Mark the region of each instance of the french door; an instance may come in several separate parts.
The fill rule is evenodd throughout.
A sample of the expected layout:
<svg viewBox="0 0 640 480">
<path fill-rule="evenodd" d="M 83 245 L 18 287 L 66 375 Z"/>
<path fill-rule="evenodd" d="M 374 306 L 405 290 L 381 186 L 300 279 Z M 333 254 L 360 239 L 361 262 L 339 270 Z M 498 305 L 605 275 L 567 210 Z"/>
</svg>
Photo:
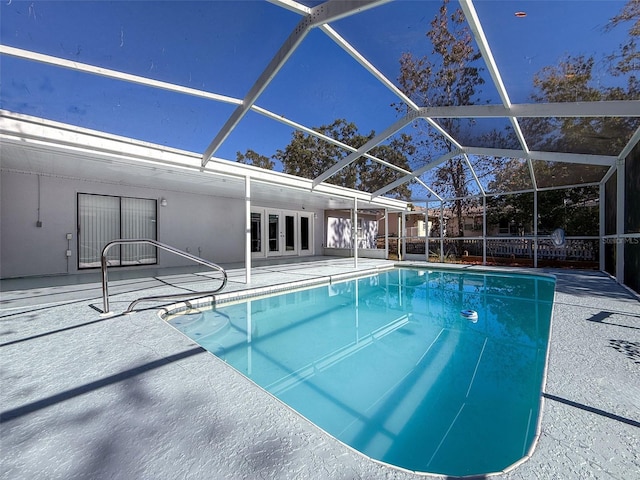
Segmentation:
<svg viewBox="0 0 640 480">
<path fill-rule="evenodd" d="M 309 255 L 313 254 L 312 230 L 313 226 L 313 213 L 274 209 L 253 208 L 251 214 L 251 251 L 253 257 L 269 257 Z"/>
</svg>

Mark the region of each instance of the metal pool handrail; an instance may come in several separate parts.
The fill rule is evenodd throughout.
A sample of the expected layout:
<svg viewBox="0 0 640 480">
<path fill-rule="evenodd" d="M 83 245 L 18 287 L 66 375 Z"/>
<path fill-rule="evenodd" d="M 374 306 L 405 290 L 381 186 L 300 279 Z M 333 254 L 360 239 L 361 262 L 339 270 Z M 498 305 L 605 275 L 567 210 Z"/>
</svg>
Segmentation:
<svg viewBox="0 0 640 480">
<path fill-rule="evenodd" d="M 110 314 L 108 298 L 108 279 L 106 254 L 110 248 L 116 245 L 129 244 L 150 244 L 154 246 L 191 260 L 195 262 L 209 267 L 222 273 L 222 284 L 219 288 L 209 291 L 182 293 L 167 295 L 141 297 L 132 302 L 124 313 L 130 313 L 136 304 L 143 301 L 156 300 L 168 300 L 184 298 L 199 298 L 214 294 L 220 291 L 226 286 L 227 280 L 227 273 L 223 268 L 214 263 L 154 240 L 148 239 L 119 239 L 107 243 L 103 249 L 101 255 L 102 284 L 103 302 L 103 315 Z"/>
</svg>

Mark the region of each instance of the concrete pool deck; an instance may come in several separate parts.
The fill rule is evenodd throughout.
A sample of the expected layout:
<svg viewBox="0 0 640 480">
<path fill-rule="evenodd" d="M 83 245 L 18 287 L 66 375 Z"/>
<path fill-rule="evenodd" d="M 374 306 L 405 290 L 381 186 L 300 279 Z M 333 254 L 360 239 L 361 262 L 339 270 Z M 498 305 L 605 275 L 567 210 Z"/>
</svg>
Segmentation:
<svg viewBox="0 0 640 480">
<path fill-rule="evenodd" d="M 102 301 L 98 274 L 0 281 L 0 358 L 1 364 L 0 477 L 10 479 L 183 479 L 411 479 L 426 477 L 376 463 L 333 439 L 162 321 L 156 305 L 142 304 L 137 308 L 148 308 L 129 315 L 99 316 Z M 548 369 L 539 441 L 530 459 L 494 479 L 639 479 L 640 465 L 640 300 L 603 273 L 589 271 L 537 270 L 556 275 L 557 281 Z M 130 301 L 140 296 L 210 288 L 193 271 L 174 269 L 162 271 L 110 272 L 111 305 L 114 311 L 123 311 Z M 265 265 L 253 268 L 251 288 L 343 274 L 353 271 L 353 260 L 317 257 L 302 262 Z M 244 291 L 244 269 L 231 267 L 227 291 Z M 395 262 L 359 259 L 359 271 L 388 266 Z"/>
</svg>

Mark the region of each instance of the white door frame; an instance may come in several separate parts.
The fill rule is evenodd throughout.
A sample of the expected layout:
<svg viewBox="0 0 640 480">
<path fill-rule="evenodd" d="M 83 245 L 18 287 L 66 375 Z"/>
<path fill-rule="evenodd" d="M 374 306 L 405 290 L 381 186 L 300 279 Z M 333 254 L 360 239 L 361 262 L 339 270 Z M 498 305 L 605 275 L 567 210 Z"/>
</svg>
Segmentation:
<svg viewBox="0 0 640 480">
<path fill-rule="evenodd" d="M 297 220 L 296 222 L 298 234 L 297 238 L 298 240 L 298 256 L 306 256 L 313 255 L 315 245 L 314 238 L 314 227 L 315 213 L 304 211 L 299 211 L 297 214 Z M 307 230 L 306 234 L 307 242 L 307 249 L 303 249 L 303 244 L 302 240 L 305 235 L 303 235 L 303 219 L 307 219 Z"/>
<path fill-rule="evenodd" d="M 313 255 L 315 246 L 313 231 L 315 216 L 312 212 L 260 207 L 251 207 L 251 214 L 260 214 L 260 226 L 259 239 L 255 244 L 260 246 L 259 251 L 251 251 L 252 258 L 261 258 L 285 256 L 298 256 Z M 277 219 L 277 230 L 273 239 L 269 239 L 270 229 L 270 215 Z M 306 238 L 308 243 L 308 249 L 302 249 L 303 227 L 304 222 L 308 229 Z M 292 219 L 293 224 L 289 223 L 290 232 L 287 227 L 287 218 Z M 273 246 L 273 241 L 277 242 L 274 251 L 269 248 Z M 255 226 L 252 221 L 251 228 Z"/>
</svg>

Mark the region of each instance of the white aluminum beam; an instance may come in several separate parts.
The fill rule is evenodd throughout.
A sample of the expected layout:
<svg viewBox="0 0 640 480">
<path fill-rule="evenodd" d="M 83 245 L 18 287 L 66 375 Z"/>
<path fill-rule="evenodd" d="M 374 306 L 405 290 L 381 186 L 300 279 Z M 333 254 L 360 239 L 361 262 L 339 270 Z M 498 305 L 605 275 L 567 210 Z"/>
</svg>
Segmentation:
<svg viewBox="0 0 640 480">
<path fill-rule="evenodd" d="M 617 167 L 612 165 L 607 172 L 600 181 L 601 187 L 605 187 L 604 186 L 606 183 L 616 171 Z"/>
<path fill-rule="evenodd" d="M 0 53 L 38 62 L 114 79 L 189 95 L 219 102 L 237 105 L 241 105 L 243 100 L 200 90 L 129 74 L 92 65 L 67 60 L 60 58 L 6 46 L 0 45 Z M 250 109 L 262 115 L 297 129 L 351 151 L 356 151 L 356 149 L 325 135 L 321 134 L 314 130 L 292 121 L 258 106 L 254 105 Z M 376 162 L 403 173 L 408 173 L 407 171 L 369 154 L 363 156 Z"/>
<path fill-rule="evenodd" d="M 501 77 L 499 69 L 496 63 L 485 35 L 480 21 L 474 6 L 471 0 L 460 0 L 460 4 L 469 25 L 474 35 L 482 56 L 484 59 L 490 74 L 504 106 L 507 108 L 511 108 L 511 102 L 508 93 Z M 510 117 L 510 121 L 523 150 L 528 151 L 528 147 L 518 121 L 515 117 Z"/>
<path fill-rule="evenodd" d="M 302 19 L 288 37 L 244 98 L 242 103 L 236 109 L 212 141 L 203 154 L 202 161 L 202 166 L 206 165 L 211 157 L 217 150 L 253 105 L 304 39 L 309 32 L 315 27 L 365 10 L 386 2 L 390 0 L 357 0 L 346 2 L 339 0 L 330 0 L 311 9 L 311 13 Z"/>
<path fill-rule="evenodd" d="M 514 117 L 539 118 L 550 117 L 572 118 L 591 117 L 640 117 L 640 100 L 613 100 L 611 101 L 577 102 L 564 102 L 533 104 L 514 104 L 509 107 L 501 105 L 472 105 L 429 107 L 421 107 L 419 111 L 421 117 L 426 118 L 491 118 Z"/>
<path fill-rule="evenodd" d="M 351 154 L 325 171 L 314 180 L 314 185 L 324 181 L 354 161 L 359 157 L 418 117 L 425 118 L 459 148 L 459 144 L 437 125 L 431 118 L 476 118 L 525 117 L 600 117 L 607 116 L 640 117 L 640 101 L 630 101 L 585 102 L 571 103 L 524 104 L 508 107 L 496 105 L 480 105 L 437 107 L 421 107 L 416 115 L 412 112 L 392 125 L 361 147 L 358 151 Z M 510 151 L 519 153 L 506 154 L 501 156 L 513 156 L 519 158 L 578 163 L 610 165 L 613 157 L 542 152 L 531 152 L 515 150 Z M 471 147 L 464 147 L 463 152 L 473 154 L 475 149 Z M 527 149 L 526 143 L 517 123 L 521 138 L 521 144 Z"/>
<path fill-rule="evenodd" d="M 553 152 L 531 151 L 527 153 L 521 150 L 478 147 L 464 147 L 461 151 L 467 154 L 474 155 L 515 158 L 570 163 L 610 166 L 615 164 L 617 157 L 613 156 L 567 153 Z"/>
<path fill-rule="evenodd" d="M 459 200 L 472 199 L 478 199 L 480 200 L 484 197 L 480 194 L 476 194 L 474 195 L 455 197 L 451 197 L 443 198 L 442 201 L 445 202 L 450 202 Z"/>
<path fill-rule="evenodd" d="M 268 2 L 273 4 L 284 8 L 295 13 L 303 15 L 309 15 L 311 12 L 311 8 L 305 5 L 300 3 L 293 0 L 267 0 Z"/>
<path fill-rule="evenodd" d="M 511 116 L 510 120 L 515 133 L 518 140 L 523 150 L 528 153 L 529 152 L 529 148 L 517 118 Z"/>
<path fill-rule="evenodd" d="M 595 155 L 571 153 L 532 151 L 527 156 L 528 159 L 562 163 L 570 163 L 592 165 L 611 166 L 615 161 L 616 157 L 603 155 Z"/>
<path fill-rule="evenodd" d="M 125 73 L 7 46 L 0 44 L 0 53 L 39 62 L 114 79 L 189 95 L 229 104 L 242 105 L 242 100 L 226 96 Z M 527 116 L 544 116 L 548 115 L 569 116 L 597 116 L 608 115 L 639 116 L 638 111 L 639 101 L 627 101 L 623 102 L 589 102 L 574 104 L 513 105 L 510 112 Z M 487 150 L 470 148 L 463 149 L 468 154 L 481 154 L 553 161 L 605 165 L 611 166 L 613 157 L 542 152 L 511 151 L 498 149 L 493 152 Z M 494 106 L 467 106 L 463 107 L 435 107 L 427 110 L 431 113 L 447 116 L 464 113 L 482 117 L 500 116 L 506 113 L 504 107 Z M 268 117 L 302 130 L 331 142 L 337 145 L 341 143 L 294 122 L 252 104 L 251 109 Z M 620 154 L 622 157 L 626 156 L 640 139 L 640 129 L 638 129 Z M 400 171 L 401 169 L 365 153 L 367 158 Z M 425 119 L 443 134 L 448 135 L 430 118 Z M 351 146 L 339 145 L 351 151 L 356 151 Z M 412 114 L 411 120 L 423 116 Z M 424 114 L 427 109 L 420 109 L 420 113 Z M 459 147 L 451 137 L 446 137 Z M 376 137 L 380 143 L 384 138 Z M 355 155 L 350 161 L 356 160 Z"/>
<path fill-rule="evenodd" d="M 242 105 L 242 100 L 235 98 L 191 88 L 152 79 L 92 65 L 64 59 L 4 45 L 0 45 L 0 53 L 12 56 L 82 72 L 128 82 L 207 99 L 230 104 L 238 105 Z"/>
<path fill-rule="evenodd" d="M 413 110 L 417 111 L 420 107 L 406 95 L 391 81 L 383 74 L 356 49 L 350 44 L 330 26 L 326 24 L 320 27 L 322 31 L 359 63 L 381 83 Z M 458 148 L 462 146 L 438 124 L 434 121 L 427 118 L 428 123 Z M 409 173 L 400 168 L 382 161 L 372 156 L 365 153 L 365 157 L 403 173 Z M 318 133 L 308 128 L 308 133 L 313 135 Z M 424 183 L 420 181 L 421 184 L 431 191 Z M 271 0 L 278 4 L 280 0 Z M 299 13 L 303 13 L 303 10 L 295 10 Z M 349 163 L 356 160 L 356 156 Z M 334 140 L 333 143 L 337 144 Z"/>
<path fill-rule="evenodd" d="M 461 153 L 459 150 L 455 150 L 446 154 L 416 170 L 410 174 L 395 181 L 371 194 L 372 198 L 378 197 L 398 186 L 408 182 L 417 177 L 430 170 Z"/>
<path fill-rule="evenodd" d="M 417 177 L 414 179 L 428 191 L 428 192 L 439 200 L 442 200 L 442 197 L 441 197 L 432 189 L 424 182 L 418 177 Z"/>
<path fill-rule="evenodd" d="M 253 105 L 259 96 L 264 90 L 300 44 L 310 30 L 312 23 L 309 16 L 302 19 L 280 48 L 269 64 L 259 77 L 243 100 L 242 104 L 238 106 L 231 116 L 226 122 L 203 153 L 202 162 L 203 168 L 208 163 L 211 157 L 223 143 L 247 112 Z"/>
<path fill-rule="evenodd" d="M 459 0 L 462 10 L 474 36 L 491 77 L 496 88 L 497 89 L 503 104 L 507 108 L 512 106 L 498 68 L 492 53 L 473 4 L 471 0 Z"/>
<path fill-rule="evenodd" d="M 537 181 L 531 158 L 527 158 L 526 161 L 529 172 L 529 173 L 533 188 L 537 191 L 538 187 L 537 185 Z"/>
<path fill-rule="evenodd" d="M 416 118 L 416 114 L 410 112 L 409 114 L 397 121 L 382 132 L 367 142 L 357 150 L 338 162 L 314 179 L 314 186 L 319 184 L 347 166 L 372 148 L 376 146 L 386 139 L 400 130 L 410 123 Z"/>
<path fill-rule="evenodd" d="M 388 3 L 393 0 L 329 0 L 312 9 L 312 16 L 314 16 L 314 26 L 318 26 L 350 16 L 360 13 L 383 4 Z"/>
<path fill-rule="evenodd" d="M 386 87 L 413 110 L 417 111 L 420 107 L 406 95 L 392 82 L 385 76 L 358 51 L 333 29 L 328 25 L 323 25 L 320 29 L 324 32 L 336 43 L 342 48 L 353 58 L 359 63 L 381 83 Z"/>
<path fill-rule="evenodd" d="M 635 146 L 640 140 L 640 128 L 638 128 L 632 136 L 631 138 L 620 153 L 618 157 L 620 159 L 625 159 L 627 156 Z"/>
<path fill-rule="evenodd" d="M 486 196 L 486 193 L 469 159 L 467 154 L 462 155 L 464 156 L 465 162 L 470 170 L 475 181 L 478 186 L 479 189 L 482 196 L 482 197 Z"/>
<path fill-rule="evenodd" d="M 252 111 L 289 126 L 293 128 L 304 132 L 311 136 L 321 139 L 346 150 L 350 152 L 357 152 L 356 148 L 323 134 L 303 125 L 288 119 L 282 115 L 278 115 L 254 104 Z M 409 172 L 397 166 L 369 154 L 364 154 L 363 156 L 373 161 L 381 164 L 405 174 Z"/>
<path fill-rule="evenodd" d="M 486 197 L 489 198 L 507 195 L 513 195 L 527 193 L 534 193 L 535 189 L 531 188 L 527 188 L 527 189 L 508 191 L 492 192 L 486 194 Z M 449 200 L 451 199 L 447 199 L 445 200 Z"/>
<path fill-rule="evenodd" d="M 536 190 L 539 192 L 570 189 L 574 188 L 587 187 L 600 186 L 600 182 L 591 182 L 589 183 L 571 184 L 554 186 L 548 187 L 540 187 Z"/>
<path fill-rule="evenodd" d="M 436 130 L 452 143 L 453 146 L 459 149 L 462 148 L 462 145 L 446 131 L 436 122 L 431 118 L 425 117 L 421 117 L 425 120 Z"/>
<path fill-rule="evenodd" d="M 600 182 L 592 182 L 590 183 L 574 184 L 549 187 L 542 187 L 536 190 L 532 189 L 528 189 L 513 191 L 495 192 L 486 194 L 486 198 L 490 198 L 511 195 L 515 195 L 529 193 L 535 193 L 547 191 L 561 190 L 584 187 L 592 187 L 601 186 Z M 451 197 L 441 198 L 440 201 L 447 202 L 476 198 L 484 198 L 480 193 L 475 195 L 471 195 L 464 197 Z M 426 199 L 430 202 L 437 201 L 432 199 Z M 426 200 L 416 199 L 414 201 L 424 201 Z"/>
</svg>

